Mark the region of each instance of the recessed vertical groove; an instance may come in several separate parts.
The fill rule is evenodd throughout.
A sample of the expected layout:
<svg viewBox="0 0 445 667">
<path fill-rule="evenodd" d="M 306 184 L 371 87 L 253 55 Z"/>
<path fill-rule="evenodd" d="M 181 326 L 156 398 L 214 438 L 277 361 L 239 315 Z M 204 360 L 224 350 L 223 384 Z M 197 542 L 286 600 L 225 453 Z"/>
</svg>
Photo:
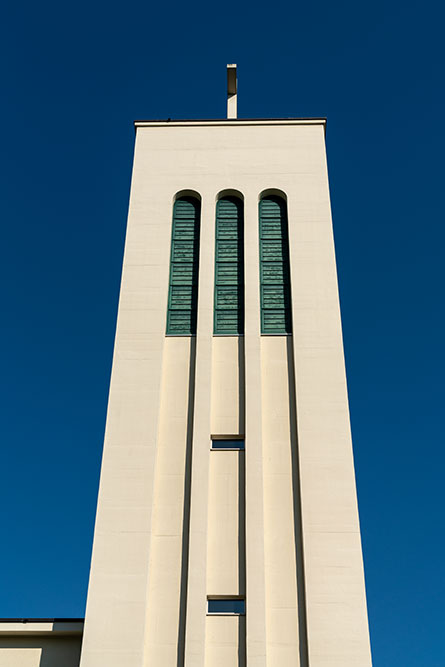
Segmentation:
<svg viewBox="0 0 445 667">
<path fill-rule="evenodd" d="M 195 384 L 196 362 L 196 339 L 191 339 L 189 382 L 187 436 L 184 490 L 183 527 L 181 569 L 179 633 L 177 651 L 177 667 L 184 667 L 185 657 L 185 636 L 187 603 L 189 548 L 190 515 L 191 482 L 192 460 L 193 430 L 194 420 Z"/>
<path fill-rule="evenodd" d="M 306 594 L 304 563 L 304 557 L 301 504 L 301 490 L 297 426 L 295 370 L 292 336 L 286 340 L 289 386 L 289 415 L 291 443 L 292 475 L 294 514 L 294 528 L 296 555 L 296 566 L 298 605 L 298 616 L 300 667 L 309 667 L 307 623 Z"/>
<path fill-rule="evenodd" d="M 246 564 L 246 459 L 245 451 L 240 451 L 239 454 L 239 578 L 239 588 L 240 594 L 246 595 L 246 585 L 247 581 Z M 239 406 L 240 434 L 244 434 L 245 428 L 245 367 L 244 338 L 239 338 L 238 343 L 239 385 Z M 239 622 L 239 636 L 238 640 L 239 652 L 239 667 L 245 667 L 247 663 L 247 652 L 246 619 L 240 617 Z"/>
<path fill-rule="evenodd" d="M 245 435 L 245 363 L 245 342 L 243 337 L 238 338 L 238 361 L 239 383 L 239 390 L 238 399 L 239 403 L 238 408 L 238 417 L 239 421 L 238 428 L 239 435 Z"/>
<path fill-rule="evenodd" d="M 245 451 L 238 452 L 239 462 L 239 468 L 238 479 L 239 487 L 238 491 L 239 503 L 239 590 L 241 595 L 246 595 L 246 535 L 245 524 L 246 520 L 245 503 Z M 245 618 L 239 617 L 239 635 L 238 640 L 239 662 L 239 667 L 244 667 L 246 664 L 246 627 Z"/>
</svg>

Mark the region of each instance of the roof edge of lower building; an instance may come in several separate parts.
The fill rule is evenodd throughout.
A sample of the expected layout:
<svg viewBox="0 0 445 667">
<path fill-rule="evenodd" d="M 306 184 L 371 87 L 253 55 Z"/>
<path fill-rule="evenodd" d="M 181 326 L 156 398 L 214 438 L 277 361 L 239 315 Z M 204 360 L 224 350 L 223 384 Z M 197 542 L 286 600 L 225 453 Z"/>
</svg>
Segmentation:
<svg viewBox="0 0 445 667">
<path fill-rule="evenodd" d="M 84 618 L 0 618 L 0 636 L 25 635 L 31 636 L 42 635 L 56 636 L 71 635 L 81 635 L 83 632 L 84 622 Z"/>
</svg>

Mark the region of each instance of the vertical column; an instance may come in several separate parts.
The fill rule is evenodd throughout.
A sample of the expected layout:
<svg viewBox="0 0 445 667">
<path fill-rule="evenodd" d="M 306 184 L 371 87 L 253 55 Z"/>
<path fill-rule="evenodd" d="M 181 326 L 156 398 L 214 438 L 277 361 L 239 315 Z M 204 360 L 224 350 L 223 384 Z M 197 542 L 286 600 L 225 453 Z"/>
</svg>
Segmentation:
<svg viewBox="0 0 445 667">
<path fill-rule="evenodd" d="M 216 449 L 210 452 L 208 515 L 208 534 L 207 595 L 222 595 L 245 596 L 245 515 L 244 500 L 245 496 L 244 451 L 229 451 Z M 244 337 L 226 336 L 214 336 L 212 355 L 212 396 L 211 433 L 217 436 L 244 436 Z"/>
<path fill-rule="evenodd" d="M 195 338 L 186 336 L 174 336 L 165 338 L 164 347 L 160 413 L 152 514 L 152 521 L 144 660 L 144 667 L 152 667 L 176 665 L 183 655 L 183 643 L 182 639 L 185 612 L 184 603 L 186 576 L 184 570 L 184 560 L 187 556 L 188 520 L 189 459 L 191 446 L 194 392 Z"/>
<path fill-rule="evenodd" d="M 214 334 L 212 342 L 212 371 L 211 422 L 212 434 L 229 437 L 244 436 L 244 339 L 238 335 L 224 335 L 244 333 L 244 225 L 243 204 L 241 199 L 225 196 L 216 204 L 215 321 Z M 212 448 L 210 454 L 208 512 L 207 555 L 207 596 L 220 597 L 245 597 L 245 470 L 244 452 Z M 206 620 L 205 667 L 246 667 L 245 636 L 245 616 L 208 614 Z"/>
<path fill-rule="evenodd" d="M 371 662 L 361 547 L 342 338 L 323 128 L 318 126 L 305 129 L 312 156 L 312 168 L 289 194 L 289 217 L 294 354 L 295 362 L 297 417 L 301 488 L 309 663 L 311 667 L 325 667 L 336 664 L 346 667 L 370 667 Z"/>
<path fill-rule="evenodd" d="M 295 520 L 296 500 L 299 490 L 293 464 L 295 441 L 294 435 L 295 425 L 292 421 L 290 400 L 292 379 L 289 366 L 288 341 L 287 336 L 265 335 L 261 339 L 262 362 L 262 406 L 264 498 L 265 589 L 267 635 L 266 639 L 267 667 L 290 665 L 297 667 L 307 667 L 301 658 L 305 643 L 301 631 L 298 605 L 299 601 L 297 575 L 297 559 L 296 548 L 300 538 Z"/>
<path fill-rule="evenodd" d="M 214 336 L 212 347 L 212 385 L 211 408 L 211 433 L 218 435 L 244 435 L 245 430 L 244 403 L 245 390 L 244 373 L 244 336 Z"/>
<path fill-rule="evenodd" d="M 212 191 L 204 191 L 202 196 L 200 255 L 197 334 L 196 345 L 196 381 L 193 438 L 189 546 L 189 567 L 186 621 L 185 654 L 185 667 L 204 667 L 205 654 L 206 588 L 207 529 L 209 458 L 211 399 L 211 379 L 213 315 L 215 195 Z"/>
<path fill-rule="evenodd" d="M 259 269 L 258 200 L 258 192 L 253 188 L 245 194 L 245 377 L 246 394 L 245 398 L 246 414 L 246 570 L 246 632 L 247 664 L 251 667 L 265 667 L 266 663 L 265 582 L 264 577 L 264 525 L 263 492 L 262 431 L 261 420 L 261 364 L 260 331 Z"/>
</svg>

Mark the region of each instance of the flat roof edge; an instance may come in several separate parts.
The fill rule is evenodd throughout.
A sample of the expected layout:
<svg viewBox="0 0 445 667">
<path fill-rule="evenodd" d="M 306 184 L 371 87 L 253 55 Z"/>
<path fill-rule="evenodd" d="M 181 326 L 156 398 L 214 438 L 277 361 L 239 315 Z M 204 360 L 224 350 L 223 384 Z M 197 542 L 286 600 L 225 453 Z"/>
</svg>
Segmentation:
<svg viewBox="0 0 445 667">
<path fill-rule="evenodd" d="M 326 126 L 327 120 L 324 116 L 317 118 L 286 118 L 264 119 L 200 119 L 194 120 L 178 119 L 148 120 L 135 120 L 134 123 L 135 128 L 144 127 L 158 127 L 171 126 L 175 127 L 182 126 L 219 126 L 274 125 L 322 125 Z"/>
<path fill-rule="evenodd" d="M 38 619 L 20 619 L 2 618 L 0 621 L 0 636 L 39 636 L 43 635 L 72 636 L 83 634 L 84 619 L 78 619 L 74 618 L 68 619 L 59 618 L 53 619 L 44 618 Z"/>
<path fill-rule="evenodd" d="M 64 618 L 66 617 L 58 618 L 39 617 L 25 618 L 11 618 L 0 618 L 0 623 L 58 623 L 62 622 L 65 623 L 70 622 L 76 623 L 81 622 L 83 623 L 85 619 L 83 618 Z"/>
</svg>

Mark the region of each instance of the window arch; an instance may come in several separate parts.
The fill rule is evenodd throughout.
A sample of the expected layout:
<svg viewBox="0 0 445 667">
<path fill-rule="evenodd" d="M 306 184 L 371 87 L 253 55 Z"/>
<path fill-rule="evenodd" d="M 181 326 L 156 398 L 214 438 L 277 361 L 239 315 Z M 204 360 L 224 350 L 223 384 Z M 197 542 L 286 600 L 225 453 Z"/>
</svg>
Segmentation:
<svg viewBox="0 0 445 667">
<path fill-rule="evenodd" d="M 214 334 L 243 334 L 244 330 L 244 207 L 243 200 L 240 196 L 232 194 L 225 194 L 219 198 L 216 204 L 215 256 L 214 324 Z"/>
<path fill-rule="evenodd" d="M 199 247 L 201 202 L 197 195 L 184 195 L 176 197 L 173 207 L 172 238 L 171 249 L 167 320 L 166 335 L 191 335 L 196 333 L 199 265 Z"/>
<path fill-rule="evenodd" d="M 267 334 L 292 333 L 291 301 L 290 284 L 288 230 L 287 202 L 282 196 L 268 193 L 261 197 L 259 204 L 259 234 L 260 256 L 260 292 L 261 314 L 261 334 Z"/>
</svg>

